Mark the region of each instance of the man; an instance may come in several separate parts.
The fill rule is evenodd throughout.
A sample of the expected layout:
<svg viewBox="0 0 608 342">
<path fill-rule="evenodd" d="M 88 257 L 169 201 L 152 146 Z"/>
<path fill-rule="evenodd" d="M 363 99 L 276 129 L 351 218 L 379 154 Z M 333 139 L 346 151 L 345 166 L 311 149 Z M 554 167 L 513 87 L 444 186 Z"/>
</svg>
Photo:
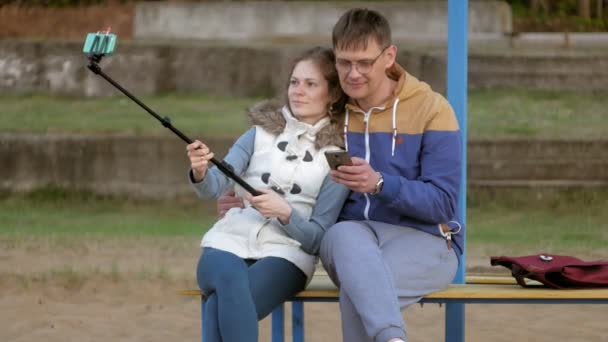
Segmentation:
<svg viewBox="0 0 608 342">
<path fill-rule="evenodd" d="M 334 180 L 353 190 L 340 214 L 339 221 L 326 232 L 321 245 L 320 254 L 323 265 L 340 290 L 340 305 L 342 321 L 343 341 L 393 342 L 406 340 L 405 326 L 400 310 L 419 301 L 423 295 L 446 288 L 456 273 L 464 232 L 455 220 L 461 169 L 461 155 L 460 134 L 455 116 L 448 102 L 425 83 L 419 81 L 395 63 L 397 48 L 392 45 L 390 27 L 386 19 L 377 12 L 365 9 L 352 9 L 345 13 L 334 26 L 332 37 L 341 87 L 350 98 L 344 120 L 345 146 L 352 158 L 353 166 L 341 166 L 330 174 Z M 226 197 L 219 201 L 220 212 L 239 203 L 238 199 Z"/>
<path fill-rule="evenodd" d="M 333 281 L 340 287 L 340 305 L 344 341 L 406 341 L 406 332 L 400 309 L 418 301 L 425 294 L 443 289 L 452 281 L 456 272 L 464 234 L 455 220 L 461 169 L 461 146 L 457 120 L 447 100 L 406 72 L 395 62 L 397 49 L 392 43 L 390 28 L 386 19 L 377 12 L 365 9 L 354 9 L 345 13 L 334 26 L 332 37 L 341 86 L 350 99 L 345 116 L 345 144 L 354 166 L 342 166 L 330 173 L 334 180 L 347 186 L 352 192 L 342 210 L 338 223 L 326 232 L 320 251 L 321 260 Z"/>
</svg>

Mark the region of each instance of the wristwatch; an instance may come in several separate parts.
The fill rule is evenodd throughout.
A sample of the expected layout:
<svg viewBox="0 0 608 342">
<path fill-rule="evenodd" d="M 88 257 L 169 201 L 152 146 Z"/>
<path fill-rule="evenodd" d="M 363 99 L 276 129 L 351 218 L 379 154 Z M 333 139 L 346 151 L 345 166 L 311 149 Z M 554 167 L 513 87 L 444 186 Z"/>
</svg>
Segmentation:
<svg viewBox="0 0 608 342">
<path fill-rule="evenodd" d="M 375 187 L 374 191 L 369 193 L 369 195 L 375 195 L 381 192 L 383 187 L 384 182 L 383 177 L 381 173 L 379 173 L 379 179 L 375 185 Z"/>
</svg>

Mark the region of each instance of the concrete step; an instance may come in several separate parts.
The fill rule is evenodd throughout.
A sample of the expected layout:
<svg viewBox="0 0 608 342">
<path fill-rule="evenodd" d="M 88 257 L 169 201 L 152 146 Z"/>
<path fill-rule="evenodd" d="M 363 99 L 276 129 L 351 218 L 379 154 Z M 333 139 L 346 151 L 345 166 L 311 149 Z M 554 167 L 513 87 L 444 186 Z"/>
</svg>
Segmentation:
<svg viewBox="0 0 608 342">
<path fill-rule="evenodd" d="M 499 201 L 503 203 L 507 203 L 515 208 L 520 206 L 532 208 L 539 205 L 545 209 L 547 204 L 553 205 L 562 205 L 568 201 L 575 201 L 579 203 L 595 203 L 599 201 L 608 205 L 608 180 L 570 180 L 566 179 L 558 180 L 543 180 L 539 179 L 523 180 L 481 180 L 469 179 L 467 186 L 467 197 L 471 204 L 475 205 L 495 201 Z"/>
<path fill-rule="evenodd" d="M 211 95 L 272 97 L 283 93 L 292 58 L 313 43 L 284 42 L 286 43 L 209 41 L 190 44 L 172 41 L 161 43 L 124 41 L 120 43 L 118 54 L 103 60 L 104 72 L 115 78 L 121 85 L 140 96 L 171 92 L 203 93 Z M 116 96 L 120 93 L 102 79 L 86 70 L 87 60 L 80 52 L 83 42 L 26 41 L 0 40 L 0 92 L 15 94 L 36 92 L 50 94 L 78 96 Z M 500 87 L 604 92 L 608 87 L 608 52 L 591 52 L 587 55 L 556 56 L 552 53 L 539 56 L 509 55 L 512 51 L 503 49 L 502 54 L 471 54 L 469 58 L 469 89 Z M 446 56 L 444 51 L 432 52 L 410 48 L 404 43 L 398 55 L 398 61 L 413 75 L 430 84 L 435 90 L 445 94 L 446 68 Z"/>
<path fill-rule="evenodd" d="M 48 186 L 56 186 L 79 190 L 87 190 L 102 194 L 157 198 L 169 198 L 181 196 L 192 196 L 186 173 L 189 166 L 184 151 L 183 143 L 171 135 L 147 136 L 60 134 L 45 135 L 0 133 L 0 191 L 29 191 Z M 513 188 L 586 189 L 597 187 L 606 188 L 608 181 L 608 160 L 605 149 L 606 142 L 555 142 L 558 148 L 546 141 L 511 141 L 506 147 L 495 141 L 471 141 L 468 146 L 473 153 L 469 153 L 469 187 L 505 189 Z M 235 137 L 215 138 L 209 137 L 207 142 L 214 147 L 217 157 L 222 159 Z M 575 158 L 577 151 L 583 158 Z M 538 159 L 545 150 L 545 157 Z M 568 155 L 563 160 L 560 155 Z"/>
<path fill-rule="evenodd" d="M 555 180 L 565 179 L 574 181 L 597 180 L 608 180 L 608 159 L 601 160 L 593 159 L 553 159 L 531 160 L 512 160 L 477 161 L 471 162 L 469 157 L 468 170 L 468 178 L 478 180 L 527 180 L 532 179 Z"/>
<path fill-rule="evenodd" d="M 468 181 L 469 187 L 476 188 L 488 188 L 503 189 L 510 188 L 517 189 L 515 188 L 526 189 L 524 188 L 533 189 L 541 189 L 539 188 L 562 190 L 571 189 L 583 189 L 587 188 L 589 189 L 608 188 L 608 180 L 541 180 L 537 179 L 529 180 L 478 180 L 472 179 Z"/>
<path fill-rule="evenodd" d="M 579 140 L 575 141 L 569 140 L 505 139 L 489 140 L 481 139 L 483 140 L 469 140 L 467 145 L 468 161 L 470 163 L 478 161 L 527 160 L 527 161 L 548 160 L 587 160 L 608 161 L 608 140 Z"/>
</svg>

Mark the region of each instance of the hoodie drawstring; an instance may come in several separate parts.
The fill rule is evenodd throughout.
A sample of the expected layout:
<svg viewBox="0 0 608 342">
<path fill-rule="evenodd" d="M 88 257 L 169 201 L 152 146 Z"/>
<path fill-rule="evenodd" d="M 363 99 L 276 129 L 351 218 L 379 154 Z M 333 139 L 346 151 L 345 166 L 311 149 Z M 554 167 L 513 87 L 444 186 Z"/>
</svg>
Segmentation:
<svg viewBox="0 0 608 342">
<path fill-rule="evenodd" d="M 397 137 L 397 133 L 396 116 L 398 104 L 400 100 L 396 98 L 393 104 L 392 113 L 392 141 L 391 156 L 394 156 L 395 148 Z M 348 142 L 347 135 L 348 131 L 349 115 L 349 109 L 346 107 L 344 120 L 343 133 L 345 148 L 345 150 L 348 151 Z M 367 121 L 366 124 L 367 126 Z"/>
<path fill-rule="evenodd" d="M 348 142 L 347 135 L 348 129 L 349 115 L 349 111 L 347 107 L 345 111 L 345 116 L 343 130 L 344 142 L 345 146 L 345 150 L 348 151 Z"/>
<path fill-rule="evenodd" d="M 392 138 L 392 147 L 391 156 L 394 156 L 395 147 L 397 135 L 396 120 L 396 116 L 397 106 L 399 102 L 399 98 L 396 98 L 394 104 L 393 103 L 392 120 L 392 129 L 393 133 Z"/>
</svg>

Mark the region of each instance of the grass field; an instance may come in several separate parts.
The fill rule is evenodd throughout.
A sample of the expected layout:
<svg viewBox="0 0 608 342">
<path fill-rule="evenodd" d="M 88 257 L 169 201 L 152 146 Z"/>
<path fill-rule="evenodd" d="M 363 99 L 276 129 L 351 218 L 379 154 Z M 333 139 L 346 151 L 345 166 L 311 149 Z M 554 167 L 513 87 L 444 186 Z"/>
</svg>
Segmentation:
<svg viewBox="0 0 608 342">
<path fill-rule="evenodd" d="M 0 236 L 4 246 L 0 247 L 7 248 L 24 235 L 61 237 L 62 238 L 103 237 L 122 238 L 153 237 L 191 237 L 196 240 L 214 223 L 213 203 L 190 201 L 184 203 L 135 201 L 117 198 L 103 198 L 88 194 L 75 194 L 55 191 L 38 191 L 34 194 L 6 196 L 0 200 Z M 595 255 L 603 252 L 608 243 L 608 195 L 598 192 L 592 194 L 584 193 L 535 204 L 526 204 L 524 199 L 533 197 L 531 193 L 518 193 L 516 201 L 486 200 L 469 201 L 468 216 L 468 249 L 486 249 L 490 247 L 495 251 L 514 252 L 532 252 L 549 251 L 579 255 Z M 472 194 L 479 198 L 483 196 Z"/>
<path fill-rule="evenodd" d="M 469 92 L 468 128 L 469 138 L 482 138 L 521 137 L 530 138 L 591 139 L 604 137 L 608 121 L 605 110 L 608 106 L 608 97 L 598 94 L 580 94 L 572 92 L 558 92 L 531 90 L 475 90 Z M 117 132 L 135 134 L 168 134 L 162 126 L 134 103 L 124 97 L 104 98 L 78 98 L 31 95 L 14 96 L 2 95 L 0 101 L 0 131 L 23 132 L 85 132 L 98 133 Z M 169 94 L 164 96 L 144 97 L 143 101 L 160 114 L 169 116 L 175 126 L 186 133 L 200 136 L 213 135 L 236 135 L 244 131 L 248 125 L 245 115 L 245 109 L 260 100 L 256 98 L 230 98 Z"/>
<path fill-rule="evenodd" d="M 43 132 L 90 132 L 94 134 L 116 132 L 139 135 L 150 134 L 157 135 L 166 133 L 161 124 L 133 102 L 124 97 L 102 98 L 88 98 L 54 97 L 43 95 L 28 95 L 24 96 L 0 96 L 0 112 L 4 123 L 0 123 L 0 131 L 45 133 Z M 245 109 L 260 100 L 252 98 L 221 98 L 201 96 L 175 95 L 166 95 L 162 96 L 145 97 L 141 100 L 160 115 L 170 117 L 174 126 L 188 134 L 193 133 L 223 135 L 235 135 L 244 131 L 247 126 Z"/>
<path fill-rule="evenodd" d="M 154 236 L 199 236 L 214 222 L 213 208 L 204 208 L 211 203 L 204 202 L 184 201 L 179 203 L 166 201 L 136 201 L 118 198 L 102 197 L 87 193 L 72 193 L 57 189 L 46 189 L 23 195 L 6 195 L 0 202 L 0 233 L 44 235 L 89 235 L 121 237 Z"/>
</svg>

